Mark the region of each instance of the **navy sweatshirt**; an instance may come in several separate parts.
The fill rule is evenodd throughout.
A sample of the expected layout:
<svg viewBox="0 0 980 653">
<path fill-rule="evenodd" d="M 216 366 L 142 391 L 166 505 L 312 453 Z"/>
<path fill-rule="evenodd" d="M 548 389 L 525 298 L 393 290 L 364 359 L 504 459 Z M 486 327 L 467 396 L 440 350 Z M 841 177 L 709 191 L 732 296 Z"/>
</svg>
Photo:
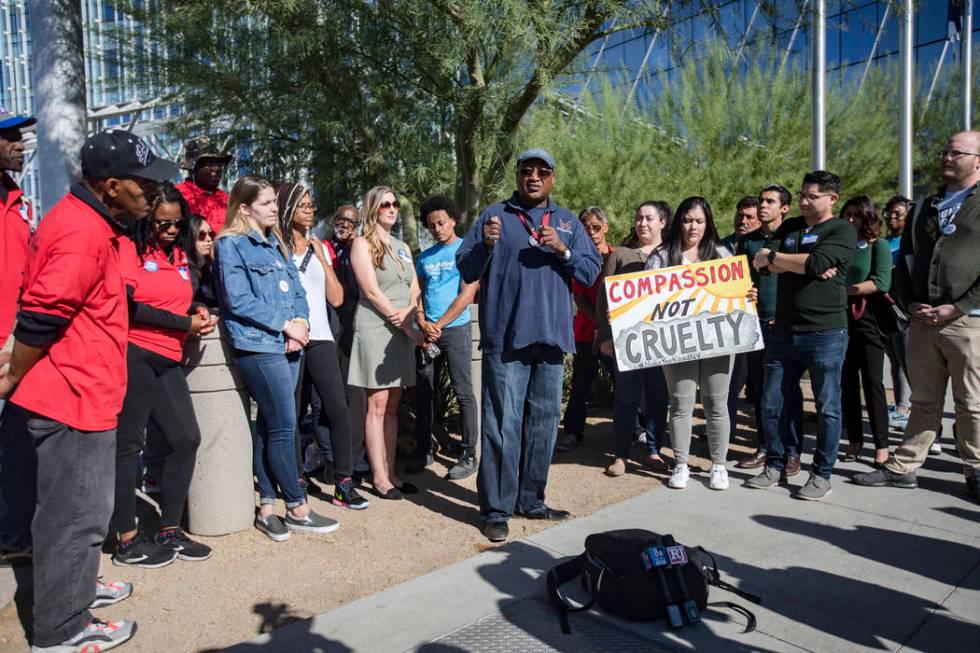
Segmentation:
<svg viewBox="0 0 980 653">
<path fill-rule="evenodd" d="M 584 286 L 592 286 L 599 273 L 602 258 L 573 212 L 549 202 L 547 208 L 521 208 L 516 192 L 509 200 L 489 207 L 481 214 L 465 237 L 456 255 L 457 266 L 465 282 L 480 281 L 479 317 L 481 334 L 480 348 L 487 352 L 504 354 L 535 344 L 555 346 L 566 352 L 575 352 L 572 326 L 573 304 L 570 285 L 573 278 Z M 523 212 L 535 230 L 539 231 L 544 215 L 549 214 L 549 226 L 554 226 L 563 242 L 571 251 L 571 257 L 567 262 L 547 247 L 535 248 L 529 242 L 529 233 L 518 217 L 518 212 Z M 483 243 L 483 225 L 494 215 L 501 221 L 500 240 L 489 250 Z"/>
</svg>

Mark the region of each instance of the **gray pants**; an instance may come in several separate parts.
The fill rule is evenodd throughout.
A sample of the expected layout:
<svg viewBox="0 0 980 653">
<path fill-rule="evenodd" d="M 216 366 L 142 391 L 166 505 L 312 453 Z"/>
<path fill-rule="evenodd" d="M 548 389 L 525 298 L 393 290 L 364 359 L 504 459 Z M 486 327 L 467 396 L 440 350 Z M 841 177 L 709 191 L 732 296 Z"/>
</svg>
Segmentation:
<svg viewBox="0 0 980 653">
<path fill-rule="evenodd" d="M 908 330 L 884 337 L 885 350 L 889 360 L 896 406 L 904 408 L 910 408 L 911 391 L 907 373 L 907 358 L 906 354 L 908 347 Z"/>
<path fill-rule="evenodd" d="M 116 431 L 84 432 L 34 414 L 29 414 L 26 422 L 37 456 L 37 491 L 36 510 L 32 526 L 34 586 L 34 645 L 41 647 L 57 645 L 78 634 L 93 619 L 87 608 L 94 601 L 102 546 L 113 510 L 116 437 Z"/>
<path fill-rule="evenodd" d="M 670 433 L 676 464 L 687 464 L 692 434 L 692 420 L 697 391 L 700 386 L 707 424 L 707 436 L 712 464 L 725 465 L 731 428 L 727 404 L 734 356 L 723 356 L 664 366 L 670 400 Z"/>
</svg>

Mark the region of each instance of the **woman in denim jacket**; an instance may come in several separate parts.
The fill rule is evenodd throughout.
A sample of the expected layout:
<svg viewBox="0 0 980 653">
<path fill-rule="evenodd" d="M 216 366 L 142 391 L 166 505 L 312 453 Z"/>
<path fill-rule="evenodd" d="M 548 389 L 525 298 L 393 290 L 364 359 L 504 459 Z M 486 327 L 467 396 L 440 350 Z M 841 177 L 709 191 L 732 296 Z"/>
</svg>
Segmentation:
<svg viewBox="0 0 980 653">
<path fill-rule="evenodd" d="M 222 319 L 234 350 L 234 361 L 259 407 L 256 432 L 253 438 L 253 470 L 259 486 L 260 505 L 254 526 L 276 542 L 290 538 L 290 530 L 324 533 L 336 530 L 338 523 L 311 511 L 299 483 L 294 438 L 297 423 L 294 393 L 302 349 L 308 343 L 309 310 L 304 291 L 277 224 L 276 194 L 269 180 L 250 175 L 239 179 L 232 187 L 225 224 L 216 242 L 216 270 Z M 284 521 L 273 513 L 277 484 L 288 507 Z"/>
</svg>

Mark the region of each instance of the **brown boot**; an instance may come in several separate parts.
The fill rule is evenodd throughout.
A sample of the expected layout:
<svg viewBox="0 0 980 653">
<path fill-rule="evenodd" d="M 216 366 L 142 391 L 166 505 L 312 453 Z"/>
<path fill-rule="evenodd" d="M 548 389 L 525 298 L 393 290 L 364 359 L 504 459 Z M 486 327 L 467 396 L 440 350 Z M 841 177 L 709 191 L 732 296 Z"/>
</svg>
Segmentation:
<svg viewBox="0 0 980 653">
<path fill-rule="evenodd" d="M 737 461 L 736 467 L 743 469 L 753 469 L 762 467 L 765 465 L 767 458 L 767 451 L 759 449 L 754 453 Z"/>
<path fill-rule="evenodd" d="M 788 456 L 784 468 L 784 472 L 787 478 L 794 476 L 800 472 L 801 467 L 800 456 Z"/>
</svg>

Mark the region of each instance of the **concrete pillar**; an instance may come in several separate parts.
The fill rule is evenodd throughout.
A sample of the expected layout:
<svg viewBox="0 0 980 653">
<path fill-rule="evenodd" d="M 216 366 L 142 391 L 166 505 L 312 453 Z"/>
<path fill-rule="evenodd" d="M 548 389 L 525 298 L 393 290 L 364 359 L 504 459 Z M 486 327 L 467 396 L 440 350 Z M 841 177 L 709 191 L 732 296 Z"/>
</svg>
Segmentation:
<svg viewBox="0 0 980 653">
<path fill-rule="evenodd" d="M 245 384 L 231 366 L 231 347 L 220 336 L 220 328 L 200 340 L 188 340 L 184 350 L 186 376 L 202 437 L 188 498 L 188 530 L 193 534 L 211 536 L 234 533 L 251 527 L 254 519 L 255 501 L 252 466 L 252 447 L 249 400 Z"/>
</svg>

